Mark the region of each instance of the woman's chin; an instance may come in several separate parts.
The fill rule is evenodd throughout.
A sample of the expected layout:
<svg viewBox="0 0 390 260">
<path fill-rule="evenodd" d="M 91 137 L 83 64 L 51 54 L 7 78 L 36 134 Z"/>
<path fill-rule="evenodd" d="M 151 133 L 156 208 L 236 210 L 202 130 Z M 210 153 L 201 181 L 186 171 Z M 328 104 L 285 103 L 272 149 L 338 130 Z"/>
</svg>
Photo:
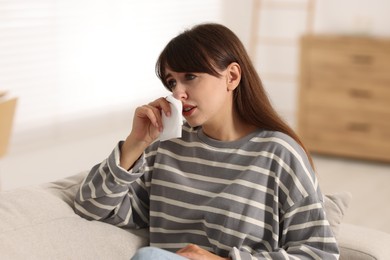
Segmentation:
<svg viewBox="0 0 390 260">
<path fill-rule="evenodd" d="M 193 120 L 186 120 L 186 121 L 191 128 L 195 128 L 199 126 L 201 126 L 201 124 L 200 123 Z"/>
</svg>

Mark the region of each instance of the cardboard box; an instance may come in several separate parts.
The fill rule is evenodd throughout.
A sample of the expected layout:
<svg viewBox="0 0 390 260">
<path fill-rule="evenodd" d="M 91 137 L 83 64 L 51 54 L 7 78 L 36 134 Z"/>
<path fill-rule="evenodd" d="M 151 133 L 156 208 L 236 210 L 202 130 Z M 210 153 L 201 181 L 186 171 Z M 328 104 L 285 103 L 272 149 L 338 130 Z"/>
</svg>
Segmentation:
<svg viewBox="0 0 390 260">
<path fill-rule="evenodd" d="M 0 158 L 4 156 L 6 153 L 8 149 L 8 145 L 10 140 L 15 110 L 17 102 L 17 98 L 6 98 L 4 92 L 0 92 Z"/>
</svg>

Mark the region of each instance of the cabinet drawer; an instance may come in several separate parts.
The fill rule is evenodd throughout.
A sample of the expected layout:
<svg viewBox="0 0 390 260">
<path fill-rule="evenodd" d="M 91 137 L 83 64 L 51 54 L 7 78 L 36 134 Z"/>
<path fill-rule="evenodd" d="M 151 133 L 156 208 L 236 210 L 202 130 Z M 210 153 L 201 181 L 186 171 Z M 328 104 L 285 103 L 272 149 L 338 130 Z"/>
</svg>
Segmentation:
<svg viewBox="0 0 390 260">
<path fill-rule="evenodd" d="M 374 41 L 363 38 L 359 39 L 340 38 L 340 39 L 331 41 L 323 40 L 317 40 L 309 37 L 304 59 L 310 74 L 317 77 L 339 76 L 352 78 L 357 77 L 365 77 L 381 79 L 388 79 L 388 74 L 390 70 L 390 42 Z"/>
<path fill-rule="evenodd" d="M 365 82 L 360 82 L 340 80 L 324 80 L 322 81 L 313 81 L 306 89 L 304 104 L 304 108 L 308 109 L 317 107 L 322 108 L 330 108 L 342 110 L 363 111 L 386 113 L 390 114 L 390 86 L 375 85 L 375 83 Z"/>
<path fill-rule="evenodd" d="M 305 143 L 311 151 L 334 154 L 365 158 L 370 158 L 390 161 L 390 118 L 389 114 L 385 115 L 380 113 L 347 113 L 335 110 L 323 110 L 313 109 L 307 112 L 301 120 L 300 129 L 300 133 Z"/>
</svg>

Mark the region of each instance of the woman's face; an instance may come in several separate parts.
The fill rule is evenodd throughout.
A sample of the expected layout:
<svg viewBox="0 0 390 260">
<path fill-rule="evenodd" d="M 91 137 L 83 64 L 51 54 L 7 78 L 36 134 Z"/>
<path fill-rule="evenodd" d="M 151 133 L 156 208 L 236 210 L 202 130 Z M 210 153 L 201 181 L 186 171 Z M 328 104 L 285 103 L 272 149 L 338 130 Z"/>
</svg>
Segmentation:
<svg viewBox="0 0 390 260">
<path fill-rule="evenodd" d="M 180 73 L 167 69 L 165 81 L 167 85 L 172 91 L 174 97 L 182 101 L 183 105 L 183 109 L 182 113 L 189 125 L 193 127 L 202 125 L 204 127 L 208 126 L 215 127 L 221 126 L 230 115 L 231 118 L 232 102 L 232 91 L 228 91 L 228 79 L 226 71 L 220 72 L 221 76 L 219 78 L 206 73 L 189 73 L 191 72 Z"/>
</svg>

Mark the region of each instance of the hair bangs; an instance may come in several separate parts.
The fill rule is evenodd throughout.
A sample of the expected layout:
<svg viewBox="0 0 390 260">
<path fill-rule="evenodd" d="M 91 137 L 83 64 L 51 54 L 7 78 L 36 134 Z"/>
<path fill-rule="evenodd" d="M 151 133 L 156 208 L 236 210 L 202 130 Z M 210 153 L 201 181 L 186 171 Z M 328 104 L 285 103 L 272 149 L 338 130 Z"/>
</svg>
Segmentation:
<svg viewBox="0 0 390 260">
<path fill-rule="evenodd" d="M 183 34 L 171 40 L 161 53 L 157 61 L 156 66 L 156 73 L 166 88 L 166 81 L 165 83 L 166 73 L 166 68 L 176 72 L 207 73 L 216 76 L 220 75 L 214 67 L 212 60 L 209 55 L 203 47 L 202 49 L 202 43 L 197 42 L 196 39 L 192 39 L 188 31 Z"/>
</svg>

